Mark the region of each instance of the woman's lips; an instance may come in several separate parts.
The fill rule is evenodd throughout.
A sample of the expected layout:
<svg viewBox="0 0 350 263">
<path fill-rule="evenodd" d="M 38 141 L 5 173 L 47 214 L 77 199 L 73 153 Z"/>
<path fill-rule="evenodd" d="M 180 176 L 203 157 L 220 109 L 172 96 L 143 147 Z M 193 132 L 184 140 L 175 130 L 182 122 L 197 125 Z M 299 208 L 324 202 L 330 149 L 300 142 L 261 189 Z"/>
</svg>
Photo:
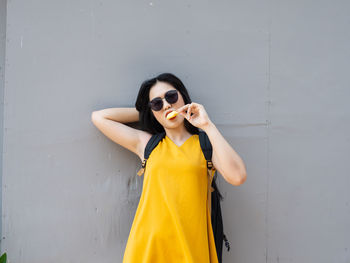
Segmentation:
<svg viewBox="0 0 350 263">
<path fill-rule="evenodd" d="M 166 118 L 170 120 L 170 119 L 174 119 L 178 114 L 178 112 L 174 110 L 172 111 L 166 115 Z"/>
<path fill-rule="evenodd" d="M 166 112 L 165 117 L 168 117 L 166 116 L 175 110 L 168 110 L 170 111 Z"/>
</svg>

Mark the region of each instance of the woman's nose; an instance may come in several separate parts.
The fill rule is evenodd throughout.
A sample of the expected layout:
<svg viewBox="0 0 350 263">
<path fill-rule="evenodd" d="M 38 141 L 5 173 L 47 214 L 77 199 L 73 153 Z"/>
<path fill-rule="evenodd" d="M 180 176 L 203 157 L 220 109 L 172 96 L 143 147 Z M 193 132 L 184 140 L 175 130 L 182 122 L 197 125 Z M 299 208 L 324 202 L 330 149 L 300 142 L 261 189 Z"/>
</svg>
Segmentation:
<svg viewBox="0 0 350 263">
<path fill-rule="evenodd" d="M 164 104 L 163 105 L 164 109 L 166 109 L 172 106 L 171 105 L 168 101 L 167 102 L 164 98 L 163 101 Z"/>
</svg>

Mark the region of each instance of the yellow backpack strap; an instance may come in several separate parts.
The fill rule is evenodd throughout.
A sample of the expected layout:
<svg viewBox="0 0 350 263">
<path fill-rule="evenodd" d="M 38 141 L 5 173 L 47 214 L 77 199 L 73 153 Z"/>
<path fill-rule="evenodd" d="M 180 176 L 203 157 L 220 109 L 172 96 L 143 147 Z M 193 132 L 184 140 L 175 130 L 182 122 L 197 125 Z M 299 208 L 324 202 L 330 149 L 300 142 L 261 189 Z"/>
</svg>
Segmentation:
<svg viewBox="0 0 350 263">
<path fill-rule="evenodd" d="M 211 169 L 207 169 L 208 185 L 207 197 L 208 199 L 208 204 L 210 215 L 211 213 L 211 197 L 212 193 L 215 189 L 212 187 L 212 183 L 214 176 L 216 170 L 215 167 L 211 166 L 213 167 Z"/>
<path fill-rule="evenodd" d="M 212 186 L 212 181 L 216 170 L 211 160 L 209 160 L 208 162 L 207 160 L 207 165 L 210 178 L 210 179 L 209 183 L 210 182 L 209 186 L 211 187 L 211 191 L 209 192 L 213 192 L 215 190 Z"/>
<path fill-rule="evenodd" d="M 211 170 L 211 175 L 210 173 L 211 179 L 211 181 L 210 182 L 212 183 L 214 176 L 216 170 L 214 166 Z M 211 189 L 211 193 L 212 192 L 215 190 L 210 183 Z"/>
<path fill-rule="evenodd" d="M 142 167 L 137 173 L 138 176 L 141 176 L 144 172 L 147 160 L 148 159 L 144 159 L 142 163 Z"/>
</svg>

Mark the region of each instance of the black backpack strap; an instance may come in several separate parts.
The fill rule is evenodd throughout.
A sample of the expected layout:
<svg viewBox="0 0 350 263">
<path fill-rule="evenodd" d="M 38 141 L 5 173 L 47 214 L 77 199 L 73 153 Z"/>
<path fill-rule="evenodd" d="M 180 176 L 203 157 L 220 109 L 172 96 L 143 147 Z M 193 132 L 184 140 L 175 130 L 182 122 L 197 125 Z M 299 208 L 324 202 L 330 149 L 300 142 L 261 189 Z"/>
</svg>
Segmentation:
<svg viewBox="0 0 350 263">
<path fill-rule="evenodd" d="M 207 167 L 210 171 L 214 170 L 214 174 L 212 182 L 212 187 L 211 191 L 217 191 L 218 194 L 221 201 L 223 198 L 216 184 L 216 180 L 217 176 L 216 169 L 213 165 L 212 160 L 212 146 L 208 136 L 204 131 L 199 131 L 199 138 L 202 151 L 207 162 Z"/>
<path fill-rule="evenodd" d="M 210 141 L 207 135 L 204 131 L 199 131 L 199 138 L 202 151 L 207 162 L 207 167 L 210 172 L 209 171 L 209 175 L 212 177 L 210 178 L 212 181 L 211 188 L 211 192 L 212 192 L 216 190 L 219 194 L 221 199 L 222 199 L 222 197 L 217 188 L 216 184 L 215 180 L 216 181 L 217 174 L 216 173 L 216 169 L 213 165 L 212 160 L 212 146 Z"/>
<path fill-rule="evenodd" d="M 230 248 L 229 242 L 226 236 L 223 231 L 223 223 L 220 202 L 223 198 L 216 184 L 216 178 L 217 176 L 215 167 L 214 167 L 211 159 L 212 157 L 212 146 L 210 141 L 207 135 L 204 131 L 199 131 L 199 137 L 201 148 L 207 162 L 207 167 L 212 173 L 212 168 L 214 171 L 214 176 L 212 181 L 211 194 L 211 199 L 210 203 L 211 207 L 211 218 L 214 237 L 217 250 L 217 254 L 219 263 L 223 262 L 222 261 L 222 244 L 224 240 L 227 248 L 228 252 Z"/>
<path fill-rule="evenodd" d="M 148 142 L 145 148 L 144 155 L 144 159 L 142 163 L 142 168 L 138 171 L 137 175 L 141 176 L 144 172 L 146 167 L 146 163 L 149 156 L 153 150 L 164 137 L 165 137 L 166 133 L 164 132 L 161 133 L 153 134 L 149 141 Z"/>
<path fill-rule="evenodd" d="M 207 160 L 207 167 L 210 171 L 212 169 L 213 165 L 211 160 L 212 156 L 212 146 L 209 139 L 207 135 L 204 131 L 199 131 L 199 137 L 201 148 L 206 160 Z"/>
</svg>

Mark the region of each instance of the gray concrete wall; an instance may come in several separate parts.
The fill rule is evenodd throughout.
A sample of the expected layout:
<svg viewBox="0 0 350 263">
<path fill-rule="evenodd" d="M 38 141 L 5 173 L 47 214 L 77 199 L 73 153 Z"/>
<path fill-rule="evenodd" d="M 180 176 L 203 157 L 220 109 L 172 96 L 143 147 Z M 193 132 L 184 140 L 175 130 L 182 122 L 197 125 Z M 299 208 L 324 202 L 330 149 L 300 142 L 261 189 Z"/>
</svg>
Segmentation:
<svg viewBox="0 0 350 263">
<path fill-rule="evenodd" d="M 247 263 L 278 263 L 287 262 L 310 263 L 350 263 L 350 181 L 349 173 L 350 139 L 349 74 L 350 58 L 349 1 L 168 1 L 11 1 L 7 3 L 6 67 L 3 120 L 2 183 L 2 227 L 1 252 L 6 251 L 12 263 L 83 262 L 121 262 L 128 235 L 141 192 L 143 178 L 135 175 L 141 164 L 137 156 L 109 140 L 94 127 L 90 119 L 91 111 L 109 107 L 133 107 L 142 80 L 163 72 L 172 72 L 183 80 L 193 100 L 204 105 L 210 117 L 224 136 L 246 163 L 248 179 L 242 186 L 234 187 L 219 177 L 219 186 L 225 198 L 222 204 L 225 231 L 231 243 L 231 250 L 223 252 L 224 262 Z M 0 59 L 4 62 L 4 40 L 0 47 Z M 1 1 L 2 26 L 5 3 Z"/>
<path fill-rule="evenodd" d="M 2 170 L 3 164 L 3 130 L 4 102 L 4 97 L 5 75 L 5 70 L 6 38 L 6 0 L 0 0 L 0 187 L 1 185 L 0 192 L 0 200 L 2 196 L 2 182 L 3 168 Z M 1 247 L 2 227 L 0 230 L 0 249 Z M 0 211 L 2 211 L 2 202 L 0 202 Z M 2 225 L 2 215 L 0 218 L 0 225 Z"/>
</svg>

